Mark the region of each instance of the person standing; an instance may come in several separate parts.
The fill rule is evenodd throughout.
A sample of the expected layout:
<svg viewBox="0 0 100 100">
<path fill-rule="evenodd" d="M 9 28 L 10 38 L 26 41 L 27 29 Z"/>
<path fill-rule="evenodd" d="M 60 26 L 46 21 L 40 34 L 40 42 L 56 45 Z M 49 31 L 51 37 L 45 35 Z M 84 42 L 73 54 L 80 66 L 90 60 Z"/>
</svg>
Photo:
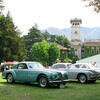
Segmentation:
<svg viewBox="0 0 100 100">
<path fill-rule="evenodd" d="M 1 67 L 1 72 L 3 72 L 5 68 L 4 63 Z"/>
<path fill-rule="evenodd" d="M 94 65 L 92 66 L 96 68 L 96 62 L 95 62 L 91 65 Z"/>
</svg>

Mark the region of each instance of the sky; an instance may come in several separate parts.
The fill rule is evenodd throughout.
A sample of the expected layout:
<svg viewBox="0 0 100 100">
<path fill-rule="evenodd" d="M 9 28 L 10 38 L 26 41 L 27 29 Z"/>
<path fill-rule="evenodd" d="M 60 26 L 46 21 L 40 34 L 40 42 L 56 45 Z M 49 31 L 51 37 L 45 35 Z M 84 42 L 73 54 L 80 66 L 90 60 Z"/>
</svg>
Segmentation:
<svg viewBox="0 0 100 100">
<path fill-rule="evenodd" d="M 95 12 L 94 12 L 92 7 L 86 7 L 84 6 L 88 4 L 88 2 L 84 2 L 80 0 L 4 0 L 5 12 L 4 10 L 5 15 L 9 10 L 10 12 L 12 17 L 15 24 L 21 31 L 23 35 L 25 35 L 27 34 L 29 29 L 36 23 L 37 24 L 39 29 L 42 30 L 46 29 L 50 27 L 61 28 L 69 28 L 71 27 L 70 20 L 74 18 L 78 18 L 82 19 L 82 27 L 100 27 L 100 21 L 99 23 L 100 18 L 100 14 L 98 14 Z"/>
</svg>

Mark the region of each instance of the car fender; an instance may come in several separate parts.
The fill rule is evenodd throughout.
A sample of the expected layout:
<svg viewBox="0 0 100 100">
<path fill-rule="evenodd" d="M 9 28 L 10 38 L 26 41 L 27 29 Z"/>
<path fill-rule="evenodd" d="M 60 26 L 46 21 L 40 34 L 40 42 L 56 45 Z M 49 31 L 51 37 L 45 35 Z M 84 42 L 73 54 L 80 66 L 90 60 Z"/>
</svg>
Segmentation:
<svg viewBox="0 0 100 100">
<path fill-rule="evenodd" d="M 90 75 L 89 77 L 91 71 L 83 71 L 85 72 L 80 72 L 77 76 L 77 80 L 78 78 L 78 76 L 81 74 L 85 74 L 87 78 L 88 81 L 90 79 Z"/>
<path fill-rule="evenodd" d="M 88 76 L 87 73 L 85 73 L 81 72 L 80 74 L 79 72 L 76 79 L 78 79 L 79 75 L 83 74 L 86 75 L 86 76 L 88 80 Z"/>
<path fill-rule="evenodd" d="M 49 83 L 51 81 L 50 77 L 52 73 L 56 73 L 54 72 L 48 71 L 44 71 L 38 74 L 40 75 L 37 76 L 37 80 L 38 82 L 38 78 L 42 75 L 45 75 L 47 78 Z"/>
<path fill-rule="evenodd" d="M 15 79 L 16 75 L 17 74 L 13 71 L 15 70 L 8 70 L 6 73 L 6 79 L 8 74 L 12 74 L 14 79 Z"/>
<path fill-rule="evenodd" d="M 47 75 L 43 73 L 42 73 L 38 75 L 37 78 L 37 83 L 38 81 L 40 76 L 44 75 L 45 76 L 46 76 L 49 81 L 48 75 Z"/>
</svg>

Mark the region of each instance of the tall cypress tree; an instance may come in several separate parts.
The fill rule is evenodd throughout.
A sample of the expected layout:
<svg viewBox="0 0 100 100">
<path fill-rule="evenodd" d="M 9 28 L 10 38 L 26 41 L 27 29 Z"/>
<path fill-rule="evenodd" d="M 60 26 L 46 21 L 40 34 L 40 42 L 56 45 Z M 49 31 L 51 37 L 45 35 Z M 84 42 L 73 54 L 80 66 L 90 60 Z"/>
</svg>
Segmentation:
<svg viewBox="0 0 100 100">
<path fill-rule="evenodd" d="M 21 38 L 20 37 L 20 32 L 16 26 L 14 24 L 9 12 L 8 13 L 6 16 L 2 14 L 0 14 L 0 42 L 1 40 L 0 45 L 0 62 L 5 61 L 13 61 L 15 60 L 20 61 L 24 59 L 25 59 L 25 54 L 26 52 L 24 48 L 24 44 Z"/>
</svg>

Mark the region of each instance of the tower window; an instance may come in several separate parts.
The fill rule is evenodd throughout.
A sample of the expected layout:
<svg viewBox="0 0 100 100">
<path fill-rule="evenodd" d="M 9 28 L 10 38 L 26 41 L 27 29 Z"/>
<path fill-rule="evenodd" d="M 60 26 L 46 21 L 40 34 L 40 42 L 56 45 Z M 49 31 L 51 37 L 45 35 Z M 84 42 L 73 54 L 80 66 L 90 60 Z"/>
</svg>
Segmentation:
<svg viewBox="0 0 100 100">
<path fill-rule="evenodd" d="M 77 31 L 74 32 L 77 34 Z"/>
<path fill-rule="evenodd" d="M 77 23 L 74 24 L 77 25 Z"/>
<path fill-rule="evenodd" d="M 77 31 L 75 31 L 75 35 L 77 35 Z"/>
</svg>

